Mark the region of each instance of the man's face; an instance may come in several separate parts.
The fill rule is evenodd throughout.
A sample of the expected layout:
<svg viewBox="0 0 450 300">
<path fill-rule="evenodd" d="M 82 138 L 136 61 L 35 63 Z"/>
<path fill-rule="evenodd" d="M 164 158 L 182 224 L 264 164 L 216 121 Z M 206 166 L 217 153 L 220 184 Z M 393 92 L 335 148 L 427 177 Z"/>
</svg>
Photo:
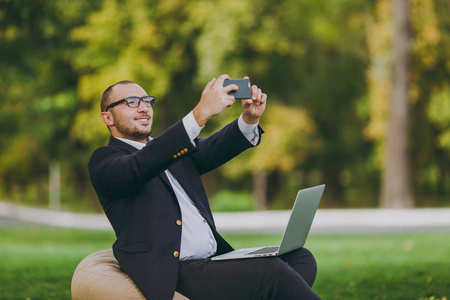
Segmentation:
<svg viewBox="0 0 450 300">
<path fill-rule="evenodd" d="M 111 108 L 105 114 L 111 113 L 111 117 L 109 127 L 113 136 L 137 141 L 146 143 L 152 130 L 153 116 L 153 111 L 152 107 L 148 107 L 141 101 L 139 106 L 136 108 L 130 108 L 125 101 Z M 114 87 L 111 94 L 109 104 L 110 104 L 128 97 L 135 96 L 140 97 L 147 96 L 147 94 L 143 88 L 136 84 L 121 84 Z"/>
</svg>

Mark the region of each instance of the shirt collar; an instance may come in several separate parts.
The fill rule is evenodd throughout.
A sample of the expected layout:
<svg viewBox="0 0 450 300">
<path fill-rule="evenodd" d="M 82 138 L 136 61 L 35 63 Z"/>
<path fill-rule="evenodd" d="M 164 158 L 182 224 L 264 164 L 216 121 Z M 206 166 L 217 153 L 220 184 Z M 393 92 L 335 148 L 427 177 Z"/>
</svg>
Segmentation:
<svg viewBox="0 0 450 300">
<path fill-rule="evenodd" d="M 140 150 L 146 146 L 146 143 L 144 143 L 127 139 L 115 137 L 115 138 L 128 144 L 139 150 Z M 150 142 L 152 139 L 150 136 L 149 138 Z"/>
</svg>

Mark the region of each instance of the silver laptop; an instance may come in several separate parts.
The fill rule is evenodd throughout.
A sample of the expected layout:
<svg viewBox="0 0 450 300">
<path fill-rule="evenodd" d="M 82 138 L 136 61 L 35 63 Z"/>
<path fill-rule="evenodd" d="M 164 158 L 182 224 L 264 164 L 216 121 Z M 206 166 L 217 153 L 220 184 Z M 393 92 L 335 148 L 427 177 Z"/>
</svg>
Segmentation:
<svg viewBox="0 0 450 300">
<path fill-rule="evenodd" d="M 210 258 L 213 260 L 219 260 L 242 259 L 260 257 L 278 256 L 289 252 L 304 246 L 321 199 L 325 186 L 324 185 L 323 185 L 300 190 L 298 193 L 286 228 L 283 237 L 279 246 L 246 248 L 236 250 L 217 256 Z"/>
</svg>

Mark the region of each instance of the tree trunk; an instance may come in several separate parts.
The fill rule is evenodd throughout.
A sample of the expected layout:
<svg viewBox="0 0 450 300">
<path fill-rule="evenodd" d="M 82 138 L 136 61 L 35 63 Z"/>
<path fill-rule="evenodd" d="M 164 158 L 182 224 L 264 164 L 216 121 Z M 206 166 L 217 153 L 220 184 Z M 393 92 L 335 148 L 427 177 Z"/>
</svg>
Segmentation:
<svg viewBox="0 0 450 300">
<path fill-rule="evenodd" d="M 57 161 L 52 161 L 49 165 L 49 207 L 54 210 L 60 210 L 61 208 L 61 182 L 60 167 L 60 163 Z"/>
<path fill-rule="evenodd" d="M 385 153 L 385 165 L 382 183 L 381 203 L 381 207 L 390 208 L 404 208 L 413 207 L 414 203 L 411 191 L 408 145 L 410 126 L 410 119 L 408 89 L 408 78 L 410 51 L 409 12 L 409 5 L 408 0 L 393 0 L 393 13 L 394 17 L 393 36 L 393 80 L 388 123 L 387 141 Z"/>
<path fill-rule="evenodd" d="M 345 202 L 344 199 L 344 190 L 342 185 L 339 179 L 339 171 L 333 168 L 329 168 L 324 170 L 323 177 L 324 175 L 324 180 L 327 184 L 327 189 L 328 201 L 330 201 L 326 204 L 334 208 L 342 208 Z"/>
<path fill-rule="evenodd" d="M 264 171 L 259 171 L 257 172 L 253 172 L 253 195 L 255 207 L 256 210 L 263 210 L 267 209 L 267 173 Z"/>
</svg>

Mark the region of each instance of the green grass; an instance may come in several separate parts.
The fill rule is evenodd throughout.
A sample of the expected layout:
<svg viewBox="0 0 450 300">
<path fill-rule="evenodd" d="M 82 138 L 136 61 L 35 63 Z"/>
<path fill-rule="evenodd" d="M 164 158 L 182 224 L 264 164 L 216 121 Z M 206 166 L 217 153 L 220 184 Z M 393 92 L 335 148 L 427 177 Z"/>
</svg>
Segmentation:
<svg viewBox="0 0 450 300">
<path fill-rule="evenodd" d="M 89 231 L 29 226 L 21 227 L 0 228 L 0 299 L 71 299 L 70 292 L 71 277 L 77 265 L 84 257 L 93 252 L 103 249 L 110 248 L 114 240 L 113 232 Z"/>
<path fill-rule="evenodd" d="M 306 247 L 314 253 L 319 265 L 319 272 L 314 289 L 324 299 L 406 299 L 417 300 L 450 298 L 450 233 L 445 233 L 370 235 L 344 235 L 340 236 L 320 235 L 309 236 Z M 70 299 L 70 285 L 73 272 L 78 263 L 88 254 L 103 249 L 110 248 L 114 240 L 114 234 L 110 232 L 66 229 L 33 226 L 0 228 L 0 299 Z M 280 235 L 225 235 L 234 247 L 243 247 L 278 244 Z"/>
<path fill-rule="evenodd" d="M 334 236 L 322 235 L 310 236 L 305 247 L 312 251 L 318 263 L 318 275 L 313 289 L 324 299 L 395 299 L 416 300 L 450 299 L 450 233 L 416 233 L 414 234 L 365 235 L 348 235 Z M 249 245 L 261 246 L 268 243 L 274 245 L 279 244 L 280 236 L 266 236 L 264 241 L 257 236 L 228 236 L 228 240 L 236 247 L 243 247 Z"/>
</svg>

